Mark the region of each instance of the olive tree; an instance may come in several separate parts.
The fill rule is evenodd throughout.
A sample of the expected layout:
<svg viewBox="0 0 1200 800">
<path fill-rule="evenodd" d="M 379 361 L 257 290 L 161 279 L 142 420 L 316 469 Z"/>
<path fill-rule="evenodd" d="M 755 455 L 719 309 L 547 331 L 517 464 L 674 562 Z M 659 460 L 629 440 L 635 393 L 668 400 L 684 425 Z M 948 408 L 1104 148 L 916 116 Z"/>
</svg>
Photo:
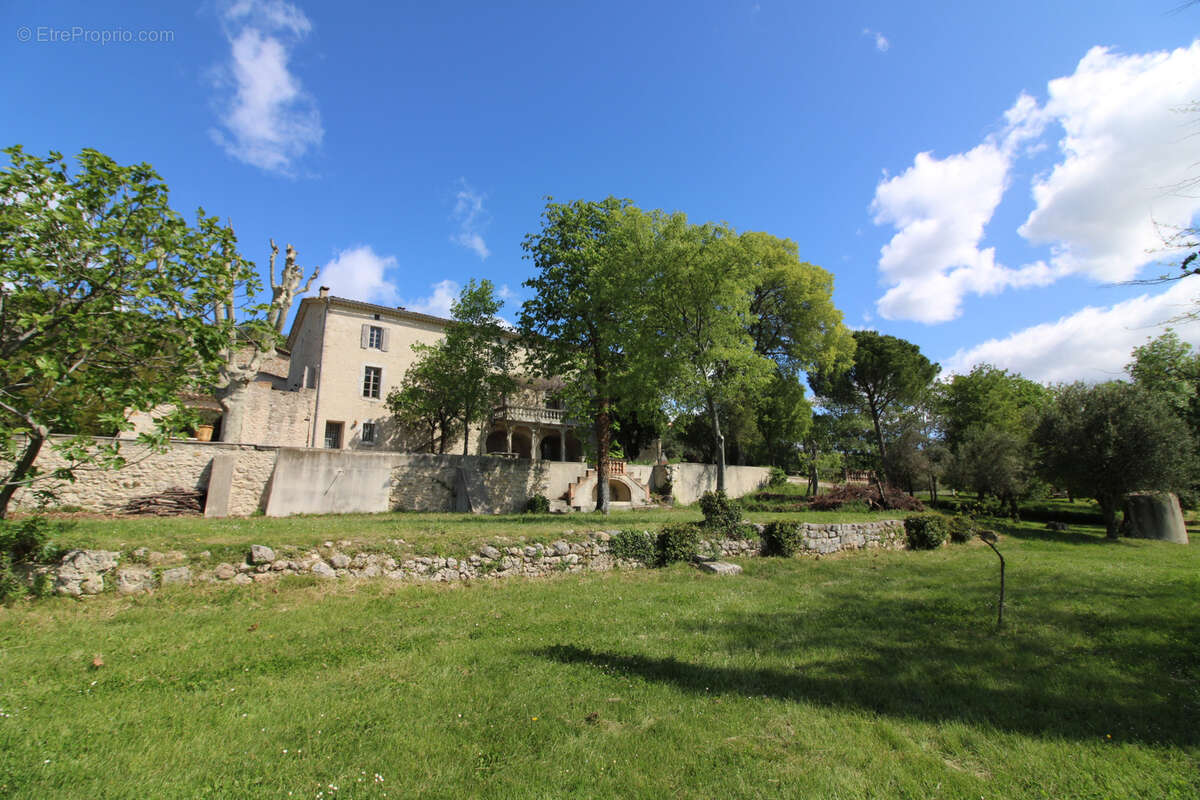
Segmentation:
<svg viewBox="0 0 1200 800">
<path fill-rule="evenodd" d="M 1163 399 L 1138 386 L 1114 381 L 1091 386 L 1080 383 L 1060 387 L 1037 427 L 1034 437 L 1042 452 L 1042 466 L 1048 480 L 1070 490 L 1073 494 L 1093 497 L 1101 507 L 1109 539 L 1119 536 L 1117 512 L 1127 494 L 1137 491 L 1174 491 L 1186 486 L 1194 471 L 1194 448 L 1189 430 Z"/>
</svg>

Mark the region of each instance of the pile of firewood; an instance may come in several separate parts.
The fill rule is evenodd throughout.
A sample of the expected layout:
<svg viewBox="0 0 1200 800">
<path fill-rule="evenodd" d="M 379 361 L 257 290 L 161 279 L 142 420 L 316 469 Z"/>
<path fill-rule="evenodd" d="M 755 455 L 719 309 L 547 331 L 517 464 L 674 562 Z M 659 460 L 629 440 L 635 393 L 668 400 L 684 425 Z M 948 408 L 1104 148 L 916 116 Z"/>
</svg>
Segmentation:
<svg viewBox="0 0 1200 800">
<path fill-rule="evenodd" d="M 155 494 L 139 496 L 132 499 L 119 509 L 120 514 L 170 516 L 196 513 L 200 513 L 203 507 L 204 495 L 200 491 L 176 487 L 167 489 Z"/>
</svg>

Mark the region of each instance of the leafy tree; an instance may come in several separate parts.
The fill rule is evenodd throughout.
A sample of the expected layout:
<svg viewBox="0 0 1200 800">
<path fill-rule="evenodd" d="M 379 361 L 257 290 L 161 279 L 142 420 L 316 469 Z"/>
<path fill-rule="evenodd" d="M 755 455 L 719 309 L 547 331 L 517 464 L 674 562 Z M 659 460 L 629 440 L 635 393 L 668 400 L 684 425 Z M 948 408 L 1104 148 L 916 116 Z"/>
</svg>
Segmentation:
<svg viewBox="0 0 1200 800">
<path fill-rule="evenodd" d="M 1161 398 L 1174 412 L 1177 416 L 1188 424 L 1194 436 L 1200 433 L 1200 354 L 1195 353 L 1190 344 L 1181 340 L 1173 330 L 1169 329 L 1160 336 L 1133 350 L 1131 362 L 1125 366 L 1125 371 L 1136 384 L 1152 394 Z"/>
<path fill-rule="evenodd" d="M 419 356 L 405 373 L 399 386 L 390 391 L 385 402 L 399 428 L 406 431 L 420 431 L 421 442 L 415 449 L 444 453 L 449 442 L 453 440 L 458 431 L 457 422 L 461 414 L 456 387 L 444 377 L 454 369 L 449 352 L 442 342 L 432 346 L 417 344 L 413 348 Z"/>
<path fill-rule="evenodd" d="M 792 376 L 819 368 L 834 370 L 851 363 L 855 345 L 851 332 L 843 324 L 842 313 L 832 303 L 833 276 L 820 267 L 799 260 L 797 246 L 792 240 L 779 238 L 762 232 L 746 232 L 739 237 L 739 245 L 754 281 L 750 299 L 749 331 L 756 352 L 774 362 L 781 375 Z"/>
<path fill-rule="evenodd" d="M 1073 494 L 1093 497 L 1102 509 L 1109 539 L 1118 537 L 1117 510 L 1128 493 L 1141 490 L 1170 491 L 1186 486 L 1194 470 L 1194 446 L 1188 430 L 1163 399 L 1138 386 L 1116 381 L 1092 386 L 1077 383 L 1060 388 L 1038 426 L 1034 439 L 1042 451 L 1043 469 L 1049 481 L 1068 488 Z"/>
<path fill-rule="evenodd" d="M 528 366 L 539 375 L 563 377 L 566 406 L 577 416 L 592 419 L 597 450 L 598 511 L 609 511 L 609 456 L 615 416 L 660 406 L 654 388 L 662 385 L 660 374 L 666 363 L 646 321 L 655 313 L 648 302 L 650 272 L 644 267 L 656 248 L 650 217 L 627 201 L 610 197 L 599 202 L 548 203 L 542 215 L 541 231 L 527 235 L 522 245 L 537 274 L 523 284 L 535 291 L 534 297 L 523 304 L 519 325 Z"/>
<path fill-rule="evenodd" d="M 681 213 L 663 220 L 656 259 L 656 304 L 661 312 L 660 322 L 667 360 L 676 367 L 670 391 L 673 402 L 681 409 L 705 412 L 711 427 L 717 466 L 716 487 L 718 492 L 725 490 L 726 447 L 721 425 L 721 407 L 747 393 L 754 393 L 771 379 L 772 361 L 755 351 L 749 329 L 752 322 L 749 303 L 754 278 L 738 237 L 727 227 L 710 224 L 690 225 Z"/>
<path fill-rule="evenodd" d="M 825 367 L 810 375 L 810 384 L 817 395 L 834 403 L 856 408 L 869 416 L 874 432 L 878 460 L 889 483 L 894 481 L 889 471 L 883 426 L 886 415 L 911 408 L 923 399 L 941 367 L 926 358 L 915 344 L 899 338 L 870 331 L 856 331 L 852 334 L 856 344 L 853 366 L 840 370 L 836 367 Z"/>
<path fill-rule="evenodd" d="M 936 405 L 942 420 L 945 442 L 955 451 L 972 429 L 991 428 L 1014 433 L 1031 429 L 1038 415 L 1050 400 L 1050 393 L 1047 388 L 1018 374 L 986 364 L 975 365 L 970 373 L 955 375 L 942 386 Z"/>
<path fill-rule="evenodd" d="M 219 375 L 225 346 L 235 333 L 231 319 L 215 317 L 215 310 L 228 297 L 234 281 L 253 282 L 252 265 L 237 256 L 234 233 L 200 211 L 195 228 L 168 206 L 168 189 L 149 165 L 121 166 L 96 150 L 82 150 L 74 175 L 58 152 L 41 159 L 14 147 L 7 150 L 11 165 L 0 174 L 0 458 L 11 464 L 0 488 L 0 519 L 5 515 L 15 490 L 43 477 L 34 464 L 53 431 L 79 431 L 83 410 L 109 431 L 130 428 L 128 414 L 174 403 L 181 391 L 209 387 Z M 86 464 L 117 468 L 124 463 L 117 442 L 97 446 L 93 438 L 81 434 L 51 444 L 67 463 L 48 477 L 70 480 L 75 469 Z M 162 416 L 158 435 L 145 438 L 160 443 L 190 423 L 185 412 L 180 409 Z M 88 397 L 86 407 L 71 401 Z"/>
<path fill-rule="evenodd" d="M 981 497 L 991 494 L 1008 505 L 1009 511 L 1015 516 L 1018 498 L 1026 495 L 1035 477 L 1036 462 L 1030 437 L 1023 432 L 992 425 L 977 425 L 968 428 L 951 458 L 948 469 L 951 483 L 957 487 L 969 489 Z"/>
<path fill-rule="evenodd" d="M 463 454 L 468 455 L 470 427 L 474 424 L 484 421 L 497 401 L 516 387 L 510 374 L 513 358 L 512 338 L 497 315 L 503 302 L 496 298 L 493 283 L 485 279 L 479 282 L 471 279 L 451 308 L 453 322 L 447 327 L 446 336 L 442 345 L 445 351 L 444 368 L 440 380 L 446 384 L 453 398 L 452 405 L 458 409 L 463 432 Z"/>
</svg>

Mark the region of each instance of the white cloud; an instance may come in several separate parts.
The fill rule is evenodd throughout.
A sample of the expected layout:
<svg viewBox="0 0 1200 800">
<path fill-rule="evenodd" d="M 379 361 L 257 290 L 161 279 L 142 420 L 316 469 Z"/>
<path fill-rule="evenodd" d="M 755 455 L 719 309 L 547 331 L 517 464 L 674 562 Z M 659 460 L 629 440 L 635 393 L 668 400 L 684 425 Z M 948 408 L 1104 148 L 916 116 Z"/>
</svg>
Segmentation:
<svg viewBox="0 0 1200 800">
<path fill-rule="evenodd" d="M 1200 94 L 1200 39 L 1189 48 L 1140 56 L 1121 56 L 1099 47 L 1088 52 L 1072 76 L 1051 81 L 1045 106 L 1023 92 L 1004 116 L 1004 127 L 971 150 L 941 159 L 921 152 L 903 174 L 880 181 L 871 207 L 876 224 L 892 224 L 898 231 L 882 250 L 878 268 L 888 289 L 877 304 L 882 317 L 936 323 L 957 317 L 966 294 L 991 294 L 1010 287 L 1046 285 L 1075 272 L 1103 281 L 1127 280 L 1156 255 L 1152 251 L 1163 244 L 1154 223 L 1186 227 L 1200 210 L 1200 198 L 1168 191 L 1200 163 L 1200 137 L 1190 136 L 1189 119 L 1172 111 Z M 1058 145 L 1062 160 L 1048 173 L 1033 179 L 1032 192 L 1036 207 L 1018 232 L 1033 243 L 1050 247 L 1048 258 L 1013 269 L 999 262 L 994 248 L 981 248 L 985 231 L 1009 185 L 1014 161 L 1045 149 L 1044 133 L 1052 128 L 1064 132 Z"/>
<path fill-rule="evenodd" d="M 321 270 L 321 284 L 330 287 L 331 294 L 351 299 L 387 305 L 397 305 L 399 296 L 397 285 L 387 278 L 386 273 L 397 265 L 396 257 L 378 255 L 368 244 L 337 252 L 334 259 Z"/>
<path fill-rule="evenodd" d="M 485 195 L 475 191 L 464 178 L 460 178 L 452 218 L 459 226 L 459 231 L 451 237 L 452 241 L 476 253 L 481 260 L 486 259 L 490 254 L 482 235 L 482 228 L 486 227 L 488 216 L 484 208 Z"/>
<path fill-rule="evenodd" d="M 877 50 L 882 53 L 886 53 L 890 47 L 890 41 L 881 33 L 865 28 L 862 31 L 862 35 L 869 37 L 873 39 Z"/>
<path fill-rule="evenodd" d="M 892 286 L 877 303 L 880 314 L 886 319 L 910 319 L 928 323 L 944 322 L 958 316 L 965 293 L 992 294 L 1006 287 L 1041 284 L 1053 279 L 1045 264 L 1035 264 L 1013 270 L 996 263 L 994 248 L 979 249 L 986 228 L 1008 184 L 1012 148 L 1020 141 L 1019 137 L 1001 143 L 990 139 L 968 152 L 938 159 L 929 153 L 919 153 L 905 173 L 880 181 L 872 205 L 875 224 L 891 224 L 899 231 L 882 249 L 878 267 L 885 282 Z"/>
<path fill-rule="evenodd" d="M 433 293 L 427 297 L 405 302 L 404 306 L 408 310 L 444 318 L 451 318 L 451 305 L 457 301 L 462 287 L 456 282 L 449 279 L 445 279 L 432 286 Z"/>
<path fill-rule="evenodd" d="M 310 33 L 312 25 L 301 9 L 281 0 L 241 0 L 225 7 L 220 18 L 230 45 L 230 60 L 217 71 L 219 129 L 210 131 L 211 136 L 230 156 L 270 172 L 292 174 L 298 160 L 323 140 L 323 130 L 316 102 L 289 68 L 292 48 Z"/>
<path fill-rule="evenodd" d="M 961 349 L 944 362 L 945 374 L 967 373 L 975 364 L 986 363 L 1015 371 L 1040 382 L 1103 381 L 1120 377 L 1133 349 L 1160 334 L 1166 326 L 1165 321 L 1193 309 L 1200 293 L 1200 281 L 1188 279 L 1174 284 L 1167 290 L 1156 295 L 1146 294 L 1106 307 L 1087 307 L 1052 322 L 1033 326 L 1002 339 L 993 339 L 969 348 Z M 1193 324 L 1176 327 L 1180 337 L 1200 347 L 1200 326 Z"/>
<path fill-rule="evenodd" d="M 1058 145 L 1063 157 L 1050 173 L 1034 180 L 1032 190 L 1036 206 L 1019 232 L 1034 244 L 1050 244 L 1054 266 L 1062 273 L 1082 273 L 1103 282 L 1132 279 L 1163 244 L 1154 223 L 1187 226 L 1200 209 L 1200 198 L 1168 190 L 1195 172 L 1200 156 L 1200 138 L 1195 137 L 1194 116 L 1176 114 L 1174 109 L 1200 96 L 1200 39 L 1184 50 L 1125 56 L 1098 47 L 1088 51 L 1073 75 L 1051 81 L 1042 115 L 1060 124 L 1064 134 Z"/>
</svg>

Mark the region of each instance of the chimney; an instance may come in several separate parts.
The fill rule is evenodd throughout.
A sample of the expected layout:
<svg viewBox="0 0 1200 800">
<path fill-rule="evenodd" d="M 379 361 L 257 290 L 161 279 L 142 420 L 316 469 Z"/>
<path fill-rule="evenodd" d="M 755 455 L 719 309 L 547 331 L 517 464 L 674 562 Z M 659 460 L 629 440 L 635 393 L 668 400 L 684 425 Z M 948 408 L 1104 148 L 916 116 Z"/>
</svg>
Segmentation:
<svg viewBox="0 0 1200 800">
<path fill-rule="evenodd" d="M 329 294 L 329 286 L 320 286 L 319 289 L 319 298 L 328 298 Z"/>
</svg>

